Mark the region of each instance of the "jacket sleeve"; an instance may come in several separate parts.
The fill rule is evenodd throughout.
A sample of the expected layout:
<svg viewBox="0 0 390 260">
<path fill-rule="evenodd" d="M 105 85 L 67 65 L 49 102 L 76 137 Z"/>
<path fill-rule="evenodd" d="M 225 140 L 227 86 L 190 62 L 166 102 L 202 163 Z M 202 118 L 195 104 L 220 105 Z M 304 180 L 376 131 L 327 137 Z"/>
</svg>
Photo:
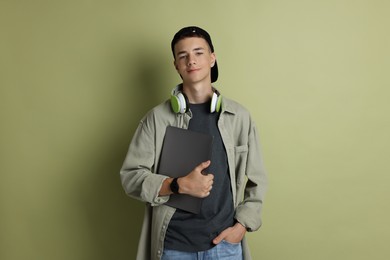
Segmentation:
<svg viewBox="0 0 390 260">
<path fill-rule="evenodd" d="M 249 130 L 248 137 L 248 151 L 246 161 L 245 173 L 247 180 L 244 190 L 244 194 L 243 201 L 236 207 L 236 220 L 246 227 L 248 231 L 255 231 L 259 229 L 262 223 L 261 219 L 261 215 L 264 197 L 267 186 L 267 179 L 262 156 L 257 130 L 255 125 L 252 120 Z"/>
<path fill-rule="evenodd" d="M 127 195 L 133 198 L 150 203 L 153 207 L 164 203 L 168 201 L 169 196 L 158 196 L 163 182 L 168 177 L 166 176 L 154 173 L 154 169 L 156 160 L 156 153 L 155 128 L 153 123 L 149 122 L 144 118 L 140 123 L 132 139 L 122 167 L 120 171 L 120 174 L 122 185 Z"/>
</svg>

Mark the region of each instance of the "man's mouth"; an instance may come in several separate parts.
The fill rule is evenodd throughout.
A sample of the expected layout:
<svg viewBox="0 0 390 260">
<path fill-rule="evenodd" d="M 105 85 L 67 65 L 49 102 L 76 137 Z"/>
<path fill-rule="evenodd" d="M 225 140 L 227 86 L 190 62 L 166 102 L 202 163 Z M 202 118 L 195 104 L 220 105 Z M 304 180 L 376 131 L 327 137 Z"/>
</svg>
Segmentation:
<svg viewBox="0 0 390 260">
<path fill-rule="evenodd" d="M 198 68 L 196 69 L 191 69 L 187 70 L 188 73 L 195 72 L 201 70 Z"/>
</svg>

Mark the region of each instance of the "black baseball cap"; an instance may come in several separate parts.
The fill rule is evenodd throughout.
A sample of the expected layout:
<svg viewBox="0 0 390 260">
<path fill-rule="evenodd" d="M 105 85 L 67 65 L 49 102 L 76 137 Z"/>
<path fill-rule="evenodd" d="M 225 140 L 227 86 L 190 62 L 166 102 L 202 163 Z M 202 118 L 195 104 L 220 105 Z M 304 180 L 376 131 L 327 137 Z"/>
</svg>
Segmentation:
<svg viewBox="0 0 390 260">
<path fill-rule="evenodd" d="M 175 55 L 174 50 L 174 46 L 175 46 L 177 42 L 183 39 L 191 37 L 199 37 L 205 39 L 209 46 L 211 50 L 211 52 L 214 52 L 214 48 L 211 39 L 210 35 L 204 30 L 201 28 L 194 26 L 188 26 L 190 27 L 185 27 L 178 31 L 174 36 L 171 43 L 171 47 L 172 51 L 174 57 Z M 212 83 L 218 80 L 218 68 L 216 60 L 214 65 L 211 69 L 211 81 Z"/>
</svg>

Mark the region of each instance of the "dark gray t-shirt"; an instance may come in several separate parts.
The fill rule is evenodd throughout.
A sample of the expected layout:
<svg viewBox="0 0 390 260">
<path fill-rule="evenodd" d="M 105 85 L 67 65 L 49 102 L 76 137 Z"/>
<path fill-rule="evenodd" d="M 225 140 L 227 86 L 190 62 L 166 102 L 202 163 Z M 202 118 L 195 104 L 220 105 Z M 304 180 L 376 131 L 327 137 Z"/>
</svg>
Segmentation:
<svg viewBox="0 0 390 260">
<path fill-rule="evenodd" d="M 176 211 L 170 222 L 169 226 L 166 233 L 164 247 L 168 249 L 191 252 L 197 252 L 207 250 L 213 247 L 212 240 L 221 232 L 225 229 L 234 225 L 234 211 L 232 194 L 226 153 L 218 127 L 219 113 L 210 113 L 210 102 L 202 104 L 190 104 L 190 108 L 192 115 L 189 125 L 190 130 L 209 134 L 213 136 L 213 143 L 211 164 L 206 172 L 214 174 L 214 180 L 213 187 L 209 196 L 203 200 L 200 214 L 194 214 L 178 209 Z"/>
</svg>

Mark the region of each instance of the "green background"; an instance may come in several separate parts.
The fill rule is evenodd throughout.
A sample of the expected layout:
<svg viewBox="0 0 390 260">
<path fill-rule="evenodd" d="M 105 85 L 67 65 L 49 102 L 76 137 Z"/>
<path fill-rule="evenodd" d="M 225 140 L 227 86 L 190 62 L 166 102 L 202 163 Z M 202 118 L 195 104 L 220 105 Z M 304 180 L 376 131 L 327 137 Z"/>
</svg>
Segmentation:
<svg viewBox="0 0 390 260">
<path fill-rule="evenodd" d="M 143 204 L 127 197 L 122 190 L 118 173 L 138 121 L 150 108 L 168 98 L 170 91 L 180 80 L 173 67 L 170 41 L 177 29 L 189 25 L 198 25 L 209 31 L 213 39 L 221 75 L 215 86 L 226 96 L 236 99 L 250 110 L 259 128 L 269 180 L 269 189 L 264 207 L 263 226 L 258 232 L 247 234 L 254 259 L 282 260 L 327 259 L 390 259 L 389 197 L 390 97 L 390 15 L 390 2 L 385 0 L 340 0 L 318 1 L 301 0 L 215 1 L 146 1 L 114 0 L 22 1 L 0 0 L 0 160 L 0 259 L 8 260 L 25 259 L 134 259 L 143 213 Z"/>
</svg>

